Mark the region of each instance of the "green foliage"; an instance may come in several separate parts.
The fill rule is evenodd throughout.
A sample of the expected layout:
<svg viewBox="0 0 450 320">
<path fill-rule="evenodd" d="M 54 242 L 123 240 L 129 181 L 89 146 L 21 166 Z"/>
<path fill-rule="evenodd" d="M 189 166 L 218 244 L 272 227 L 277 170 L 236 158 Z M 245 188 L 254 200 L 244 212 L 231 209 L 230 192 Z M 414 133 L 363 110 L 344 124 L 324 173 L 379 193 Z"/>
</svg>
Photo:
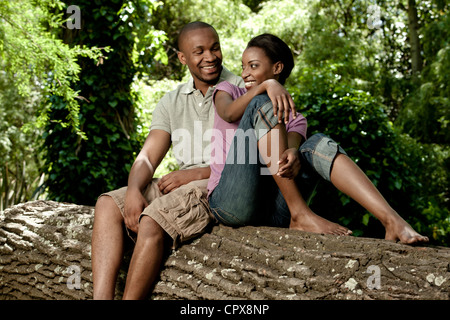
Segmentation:
<svg viewBox="0 0 450 320">
<path fill-rule="evenodd" d="M 21 129 L 25 123 L 27 123 L 35 121 L 34 110 L 40 99 L 40 95 L 37 88 L 28 88 L 29 94 L 27 97 L 21 96 L 18 91 L 13 82 L 4 71 L 0 71 L 0 184 L 0 211 L 11 205 L 33 199 L 36 197 L 35 191 L 39 183 L 39 169 L 41 160 L 38 151 L 38 139 L 42 130 L 36 129 L 32 131 L 25 132 Z"/>
<path fill-rule="evenodd" d="M 62 1 L 42 1 L 34 2 L 26 0 L 10 1 L 1 0 L 0 5 L 0 55 L 5 62 L 4 68 L 10 75 L 14 75 L 14 81 L 21 95 L 29 95 L 36 82 L 41 83 L 44 89 L 43 95 L 56 95 L 61 97 L 66 101 L 67 117 L 58 121 L 64 126 L 69 126 L 82 136 L 85 136 L 79 129 L 79 121 L 78 117 L 79 107 L 77 100 L 78 92 L 71 87 L 72 82 L 79 80 L 80 67 L 77 63 L 77 59 L 81 56 L 96 60 L 102 56 L 102 50 L 97 47 L 88 48 L 84 45 L 78 45 L 70 47 L 54 36 L 51 29 L 58 28 L 64 23 L 63 13 L 53 14 L 54 10 L 60 11 L 64 6 Z M 39 111 L 39 115 L 36 121 L 30 125 L 37 125 L 41 127 L 49 121 L 48 115 L 49 105 L 43 104 Z"/>
<path fill-rule="evenodd" d="M 153 49 L 149 52 L 162 59 L 162 54 L 155 42 L 154 31 L 145 26 L 146 16 L 152 11 L 153 1 L 116 1 L 112 3 L 108 1 L 78 1 L 83 20 L 81 30 L 66 30 L 63 38 L 71 40 L 71 47 L 82 43 L 90 46 L 109 47 L 113 50 L 98 65 L 87 59 L 78 60 L 81 66 L 80 81 L 72 84 L 84 99 L 80 104 L 79 120 L 80 126 L 87 139 L 82 139 L 63 126 L 59 126 L 59 121 L 67 117 L 67 101 L 57 96 L 50 97 L 51 108 L 50 119 L 45 129 L 43 150 L 45 160 L 46 184 L 50 198 L 60 201 L 65 201 L 92 205 L 101 193 L 126 185 L 128 174 L 135 157 L 143 142 L 143 137 L 136 131 L 141 119 L 136 118 L 135 105 L 140 96 L 131 90 L 134 77 L 141 69 L 139 65 L 142 61 L 137 58 L 146 46 L 145 38 L 153 44 Z M 149 53 L 141 55 L 148 63 Z"/>
</svg>

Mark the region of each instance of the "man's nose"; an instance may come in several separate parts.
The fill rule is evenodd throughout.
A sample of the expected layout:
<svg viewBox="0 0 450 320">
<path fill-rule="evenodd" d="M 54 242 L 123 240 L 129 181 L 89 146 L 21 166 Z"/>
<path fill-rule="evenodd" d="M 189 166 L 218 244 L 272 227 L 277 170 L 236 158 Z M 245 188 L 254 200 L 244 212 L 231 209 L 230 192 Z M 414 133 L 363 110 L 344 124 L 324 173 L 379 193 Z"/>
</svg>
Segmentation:
<svg viewBox="0 0 450 320">
<path fill-rule="evenodd" d="M 213 61 L 217 59 L 217 56 L 211 51 L 205 51 L 204 55 L 205 53 L 204 59 L 208 61 Z"/>
</svg>

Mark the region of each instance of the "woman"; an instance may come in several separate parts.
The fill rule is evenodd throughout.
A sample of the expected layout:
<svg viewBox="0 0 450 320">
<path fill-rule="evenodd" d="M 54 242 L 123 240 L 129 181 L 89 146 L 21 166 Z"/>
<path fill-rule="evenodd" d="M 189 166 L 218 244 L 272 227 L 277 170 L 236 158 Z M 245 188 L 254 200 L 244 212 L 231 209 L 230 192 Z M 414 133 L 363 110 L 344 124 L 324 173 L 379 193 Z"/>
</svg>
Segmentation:
<svg viewBox="0 0 450 320">
<path fill-rule="evenodd" d="M 311 232 L 341 235 L 351 234 L 350 230 L 317 215 L 309 208 L 305 199 L 312 193 L 317 181 L 321 178 L 331 182 L 340 190 L 359 203 L 381 221 L 386 230 L 385 239 L 408 243 L 425 242 L 429 239 L 417 233 L 390 206 L 367 177 L 336 142 L 321 133 L 306 139 L 306 119 L 299 114 L 295 113 L 292 99 L 282 86 L 289 75 L 294 65 L 291 51 L 283 41 L 274 35 L 264 34 L 252 39 L 243 53 L 242 60 L 243 69 L 242 74 L 246 87 L 242 89 L 225 82 L 218 85 L 213 95 L 216 114 L 212 144 L 211 176 L 208 186 L 208 196 L 211 209 L 218 221 L 227 225 L 238 226 L 252 224 L 285 227 Z M 267 167 L 271 175 L 262 174 Z M 292 116 L 287 111 L 292 108 Z M 283 114 L 285 122 L 281 121 Z"/>
</svg>

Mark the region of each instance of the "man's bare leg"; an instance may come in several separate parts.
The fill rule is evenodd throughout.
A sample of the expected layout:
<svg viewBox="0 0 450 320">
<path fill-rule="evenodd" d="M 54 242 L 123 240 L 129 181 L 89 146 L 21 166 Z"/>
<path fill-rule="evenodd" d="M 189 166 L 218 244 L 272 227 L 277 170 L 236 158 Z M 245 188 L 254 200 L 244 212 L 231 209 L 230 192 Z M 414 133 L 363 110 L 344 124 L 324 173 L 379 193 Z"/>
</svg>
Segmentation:
<svg viewBox="0 0 450 320">
<path fill-rule="evenodd" d="M 364 173 L 350 158 L 343 154 L 339 153 L 334 161 L 331 173 L 331 182 L 341 191 L 349 196 L 360 204 L 366 209 L 379 219 L 386 229 L 385 239 L 388 240 L 401 241 L 399 242 L 410 244 L 418 242 L 427 242 L 428 238 L 419 234 L 402 218 L 398 214 L 388 203 Z"/>
<path fill-rule="evenodd" d="M 98 199 L 95 209 L 94 222 L 92 237 L 92 246 L 91 250 L 93 283 L 93 299 L 114 299 L 115 289 L 117 277 L 123 257 L 124 236 L 123 229 L 124 221 L 119 209 L 112 198 L 108 196 L 103 196 Z"/>
<path fill-rule="evenodd" d="M 258 142 L 258 147 L 262 156 L 281 192 L 288 206 L 291 216 L 290 228 L 309 232 L 340 235 L 346 235 L 351 234 L 350 230 L 338 224 L 329 221 L 317 215 L 308 207 L 299 190 L 294 180 L 280 177 L 276 174 L 278 170 L 277 160 L 281 157 L 282 153 L 287 149 L 287 134 L 283 124 L 277 124 L 274 128 L 261 138 Z M 275 143 L 276 148 L 272 147 L 272 143 Z M 274 155 L 270 154 L 273 150 L 276 154 Z"/>
<path fill-rule="evenodd" d="M 133 253 L 128 272 L 123 298 L 125 300 L 130 300 L 145 299 L 150 289 L 157 277 L 159 273 L 164 252 L 164 242 L 165 232 L 153 219 L 147 216 L 143 216 L 139 224 L 139 230 L 135 248 Z"/>
</svg>

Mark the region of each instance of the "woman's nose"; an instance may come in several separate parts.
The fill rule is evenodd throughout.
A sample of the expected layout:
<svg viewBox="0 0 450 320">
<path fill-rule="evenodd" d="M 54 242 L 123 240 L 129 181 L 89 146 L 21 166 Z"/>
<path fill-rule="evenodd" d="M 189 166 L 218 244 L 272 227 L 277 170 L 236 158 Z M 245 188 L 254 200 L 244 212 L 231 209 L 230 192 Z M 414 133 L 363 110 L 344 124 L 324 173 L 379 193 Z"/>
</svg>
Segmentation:
<svg viewBox="0 0 450 320">
<path fill-rule="evenodd" d="M 242 78 L 246 78 L 248 75 L 247 68 L 244 67 L 242 70 L 241 75 Z"/>
</svg>

